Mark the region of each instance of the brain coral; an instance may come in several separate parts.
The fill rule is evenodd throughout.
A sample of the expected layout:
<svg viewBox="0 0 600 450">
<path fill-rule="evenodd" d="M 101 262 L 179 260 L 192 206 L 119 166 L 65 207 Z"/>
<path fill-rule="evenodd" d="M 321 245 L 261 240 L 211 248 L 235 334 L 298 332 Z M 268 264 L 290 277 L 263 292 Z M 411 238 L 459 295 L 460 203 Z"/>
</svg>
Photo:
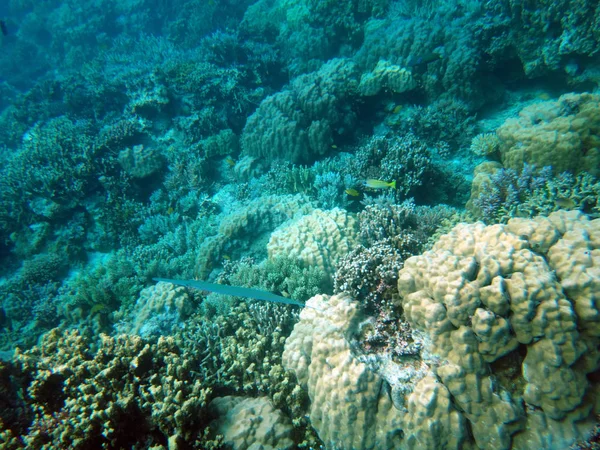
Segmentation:
<svg viewBox="0 0 600 450">
<path fill-rule="evenodd" d="M 328 211 L 318 209 L 309 214 L 302 217 L 298 220 L 283 225 L 272 234 L 267 247 L 269 258 L 273 259 L 284 256 L 299 259 L 309 266 L 314 264 L 331 276 L 334 272 L 334 267 L 337 260 L 350 251 L 351 248 L 357 244 L 358 236 L 358 224 L 355 218 L 343 209 L 336 208 Z"/>
<path fill-rule="evenodd" d="M 576 422 L 587 417 L 596 399 L 586 375 L 598 370 L 600 357 L 598 349 L 600 329 L 600 220 L 589 221 L 581 212 L 561 212 L 534 219 L 513 219 L 506 225 L 461 224 L 445 235 L 425 254 L 408 259 L 400 272 L 398 285 L 406 317 L 414 328 L 426 331 L 431 339 L 431 351 L 439 355 L 446 363 L 437 369 L 437 374 L 469 421 L 476 444 L 482 448 L 493 443 L 494 448 L 510 448 L 512 438 L 513 448 L 557 448 L 571 438 Z M 524 356 L 521 367 L 513 367 L 512 383 L 503 382 L 502 368 L 510 361 L 519 361 L 519 354 Z M 553 441 L 544 440 L 543 432 L 552 426 Z"/>
<path fill-rule="evenodd" d="M 508 119 L 496 132 L 499 138 L 502 162 L 505 167 L 519 171 L 525 163 L 535 165 L 539 167 L 552 166 L 555 173 L 588 171 L 594 175 L 600 175 L 600 95 L 587 93 L 580 94 L 565 94 L 556 101 L 548 101 L 534 104 L 523 109 L 517 118 Z"/>
</svg>

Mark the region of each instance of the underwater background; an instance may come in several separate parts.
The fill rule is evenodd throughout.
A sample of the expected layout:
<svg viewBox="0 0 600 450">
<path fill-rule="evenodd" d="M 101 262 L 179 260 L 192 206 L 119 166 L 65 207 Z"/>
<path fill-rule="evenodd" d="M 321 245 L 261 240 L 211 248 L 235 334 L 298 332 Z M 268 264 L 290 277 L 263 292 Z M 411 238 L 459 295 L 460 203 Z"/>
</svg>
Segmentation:
<svg viewBox="0 0 600 450">
<path fill-rule="evenodd" d="M 600 449 L 600 5 L 596 1 L 446 0 L 5 0 L 0 6 L 0 449 Z"/>
</svg>

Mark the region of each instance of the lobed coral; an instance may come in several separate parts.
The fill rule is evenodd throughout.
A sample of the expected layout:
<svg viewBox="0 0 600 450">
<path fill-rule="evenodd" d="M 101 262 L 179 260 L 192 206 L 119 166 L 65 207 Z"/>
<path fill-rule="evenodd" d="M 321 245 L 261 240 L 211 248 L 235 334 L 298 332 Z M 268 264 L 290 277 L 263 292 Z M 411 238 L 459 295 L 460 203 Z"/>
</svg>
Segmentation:
<svg viewBox="0 0 600 450">
<path fill-rule="evenodd" d="M 588 416 L 593 404 L 593 391 L 585 375 L 598 369 L 597 333 L 589 331 L 600 315 L 598 305 L 585 294 L 597 284 L 595 231 L 600 221 L 591 221 L 578 212 L 559 212 L 534 219 L 511 219 L 507 226 L 459 225 L 451 233 L 441 237 L 431 250 L 421 256 L 409 258 L 400 273 L 398 285 L 407 319 L 414 328 L 425 331 L 431 339 L 431 350 L 447 362 L 436 372 L 470 422 L 475 442 L 480 446 L 493 442 L 497 448 L 531 448 L 532 442 L 537 442 L 536 447 L 557 448 L 572 439 L 577 422 Z M 510 389 L 497 381 L 496 375 L 497 363 L 523 348 L 527 351 L 518 378 L 520 387 Z M 540 420 L 553 425 L 555 444 L 547 442 L 546 425 L 540 426 Z M 575 258 L 579 263 L 569 263 L 567 258 Z"/>
<path fill-rule="evenodd" d="M 358 303 L 343 295 L 330 297 L 318 295 L 307 302 L 310 307 L 301 311 L 301 319 L 286 342 L 283 358 L 284 366 L 294 371 L 300 384 L 307 390 L 310 398 L 310 415 L 311 423 L 326 446 L 342 449 L 384 449 L 467 448 L 467 434 L 462 416 L 452 405 L 447 389 L 435 379 L 425 363 L 408 356 L 401 364 L 390 366 L 387 374 L 383 363 L 376 364 L 359 356 L 353 344 L 360 331 L 360 324 L 365 318 Z M 379 364 L 381 372 L 396 380 L 403 380 L 408 389 L 391 388 L 383 375 L 373 368 Z M 394 404 L 392 397 L 408 407 L 400 409 Z"/>
<path fill-rule="evenodd" d="M 519 118 L 508 119 L 496 132 L 501 143 L 500 148 L 501 157 L 504 167 L 520 171 L 527 163 L 540 167 L 551 166 L 555 175 L 567 171 L 576 174 L 584 170 L 595 176 L 599 176 L 600 158 L 600 96 L 596 94 L 563 94 L 557 101 L 548 101 L 534 104 L 523 109 L 519 114 Z"/>
<path fill-rule="evenodd" d="M 353 215 L 339 208 L 326 211 L 317 209 L 295 221 L 283 225 L 272 233 L 267 247 L 269 258 L 273 259 L 284 256 L 298 259 L 308 266 L 314 265 L 327 274 L 332 277 L 338 259 L 346 254 L 356 244 L 358 236 L 358 225 Z"/>
<path fill-rule="evenodd" d="M 211 425 L 216 433 L 223 436 L 223 442 L 234 450 L 241 450 L 256 447 L 266 450 L 290 450 L 294 448 L 293 435 L 293 428 L 288 418 L 275 409 L 267 397 L 251 398 L 229 396 L 214 398 L 209 405 L 211 409 L 218 417 Z"/>
<path fill-rule="evenodd" d="M 413 347 L 393 361 L 372 353 L 372 348 L 357 345 L 362 333 L 371 331 L 370 320 L 361 310 L 359 303 L 346 296 L 316 296 L 309 300 L 286 344 L 283 359 L 284 366 L 292 369 L 310 396 L 310 420 L 325 445 L 340 448 L 493 448 L 520 449 L 539 448 L 562 449 L 589 431 L 593 425 L 598 391 L 586 377 L 599 369 L 598 326 L 600 306 L 592 293 L 598 290 L 599 220 L 592 220 L 577 212 L 559 212 L 534 219 L 513 219 L 506 225 L 461 224 L 439 239 L 430 251 L 408 259 L 399 274 L 398 288 L 404 315 L 396 319 L 409 322 L 406 339 L 412 339 Z"/>
<path fill-rule="evenodd" d="M 268 162 L 281 159 L 296 163 L 306 163 L 326 154 L 330 149 L 337 135 L 349 132 L 356 119 L 351 100 L 358 84 L 358 74 L 354 63 L 347 59 L 334 59 L 324 64 L 317 72 L 297 77 L 291 83 L 289 89 L 285 90 L 266 98 L 254 113 L 249 117 L 241 137 L 241 145 L 244 155 L 265 158 Z"/>
</svg>

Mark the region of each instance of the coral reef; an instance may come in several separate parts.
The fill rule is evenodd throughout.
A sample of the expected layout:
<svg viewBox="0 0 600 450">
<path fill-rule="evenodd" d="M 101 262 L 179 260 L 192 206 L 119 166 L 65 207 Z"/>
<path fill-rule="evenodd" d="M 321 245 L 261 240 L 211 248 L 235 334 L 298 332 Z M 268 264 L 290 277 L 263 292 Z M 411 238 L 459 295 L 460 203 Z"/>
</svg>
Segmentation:
<svg viewBox="0 0 600 450">
<path fill-rule="evenodd" d="M 560 212 L 535 219 L 513 219 L 506 225 L 461 224 L 439 240 L 429 252 L 408 259 L 400 273 L 398 285 L 403 310 L 410 327 L 405 329 L 405 342 L 414 342 L 395 361 L 370 354 L 357 345 L 362 333 L 370 333 L 370 320 L 361 311 L 360 304 L 346 296 L 316 296 L 309 300 L 285 346 L 283 365 L 292 369 L 309 394 L 311 422 L 326 445 L 344 448 L 482 448 L 492 443 L 497 448 L 564 448 L 593 425 L 592 412 L 597 391 L 585 376 L 598 370 L 598 304 L 589 294 L 598 283 L 596 230 L 600 220 L 591 221 L 578 212 Z M 340 411 L 361 410 L 361 414 L 340 415 Z"/>
<path fill-rule="evenodd" d="M 600 8 L 596 2 L 489 0 L 259 0 L 225 1 L 5 0 L 0 10 L 0 448 L 149 448 L 154 450 L 195 448 L 470 449 L 480 448 L 549 449 L 595 445 L 599 403 L 598 223 L 600 214 Z M 293 306 L 232 297 L 236 286 L 256 289 L 293 300 Z M 195 280 L 180 288 L 152 280 Z"/>
<path fill-rule="evenodd" d="M 548 101 L 534 104 L 523 109 L 517 118 L 508 119 L 496 132 L 500 141 L 500 150 L 503 166 L 520 171 L 525 164 L 532 164 L 539 167 L 552 166 L 554 173 L 558 174 L 567 171 L 576 174 L 582 171 L 586 171 L 596 176 L 600 175 L 599 169 L 600 163 L 600 96 L 588 93 L 580 94 L 565 94 L 556 101 Z"/>
<path fill-rule="evenodd" d="M 484 163 L 476 168 L 472 189 L 471 197 L 466 206 L 470 213 L 477 219 L 489 223 L 505 223 L 513 217 L 533 217 L 537 215 L 546 215 L 559 210 L 580 210 L 588 214 L 596 215 L 600 212 L 598 208 L 598 194 L 600 187 L 598 180 L 587 172 L 583 172 L 575 176 L 567 172 L 553 177 L 551 166 L 540 169 L 527 165 L 518 173 L 512 169 L 505 169 L 496 163 Z"/>
<path fill-rule="evenodd" d="M 426 364 L 409 356 L 392 371 L 395 379 L 406 379 L 414 390 L 397 391 L 407 409 L 401 410 L 393 404 L 389 386 L 382 375 L 373 370 L 372 363 L 364 361 L 354 353 L 352 343 L 364 318 L 357 303 L 344 295 L 331 297 L 321 296 L 313 297 L 307 304 L 313 308 L 303 309 L 300 321 L 286 342 L 283 358 L 284 367 L 293 369 L 300 383 L 309 392 L 311 423 L 325 444 L 336 448 L 353 449 L 396 449 L 405 448 L 426 449 L 430 444 L 446 448 L 466 448 L 467 434 L 462 415 L 451 405 L 449 391 L 435 379 Z"/>
<path fill-rule="evenodd" d="M 104 445 L 119 446 L 140 440 L 158 443 L 169 440 L 193 443 L 198 437 L 210 390 L 203 386 L 202 380 L 192 374 L 191 361 L 181 358 L 180 350 L 172 338 L 160 338 L 156 344 L 150 345 L 138 337 L 121 336 L 116 338 L 103 336 L 97 349 L 90 348 L 90 340 L 75 331 L 65 333 L 54 330 L 46 335 L 40 346 L 15 357 L 16 368 L 30 380 L 24 393 L 25 401 L 32 412 L 33 419 L 26 433 L 17 442 L 14 433 L 8 448 L 21 448 L 22 443 L 33 449 L 52 447 L 87 448 L 91 445 Z"/>
<path fill-rule="evenodd" d="M 307 266 L 315 266 L 330 276 L 333 275 L 338 259 L 346 254 L 357 243 L 358 235 L 358 225 L 356 219 L 350 214 L 344 210 L 336 208 L 328 211 L 317 209 L 295 221 L 283 225 L 272 233 L 267 246 L 269 258 L 274 259 L 284 256 L 301 260 Z"/>
<path fill-rule="evenodd" d="M 219 417 L 211 426 L 215 429 L 215 433 L 223 436 L 223 443 L 227 445 L 234 450 L 240 450 L 255 447 L 259 447 L 265 450 L 290 450 L 295 447 L 292 438 L 293 428 L 288 418 L 274 408 L 266 397 L 249 398 L 229 396 L 227 397 L 218 397 L 212 400 L 209 406 L 214 414 Z"/>
<path fill-rule="evenodd" d="M 309 163 L 328 152 L 341 130 L 350 130 L 357 118 L 352 108 L 351 98 L 355 93 L 358 83 L 358 73 L 353 62 L 346 59 L 334 59 L 323 65 L 318 72 L 300 76 L 291 82 L 290 89 L 282 91 L 267 98 L 263 101 L 254 114 L 249 117 L 241 138 L 241 146 L 245 155 L 265 158 L 267 161 L 281 159 L 295 163 Z"/>
<path fill-rule="evenodd" d="M 578 212 L 557 212 L 546 218 L 510 220 L 507 226 L 459 225 L 449 234 L 442 236 L 430 251 L 407 260 L 400 273 L 398 285 L 407 319 L 415 329 L 424 330 L 431 339 L 431 350 L 446 361 L 436 372 L 470 422 L 476 442 L 494 442 L 498 448 L 529 448 L 534 441 L 541 447 L 548 446 L 543 429 L 536 425 L 541 419 L 551 423 L 555 434 L 568 441 L 578 421 L 587 416 L 593 404 L 587 395 L 593 395 L 585 375 L 598 369 L 597 333 L 591 330 L 598 316 L 598 306 L 583 293 L 597 282 L 594 260 L 597 244 L 592 237 L 600 221 L 591 221 Z M 517 391 L 499 383 L 494 377 L 494 365 L 520 348 L 526 348 Z M 573 264 L 566 261 L 570 257 L 582 262 Z M 524 410 L 519 399 L 526 401 Z"/>
<path fill-rule="evenodd" d="M 120 323 L 118 327 L 120 333 L 135 334 L 147 339 L 153 337 L 157 338 L 161 336 L 172 335 L 176 329 L 182 327 L 184 322 L 193 312 L 195 308 L 194 300 L 188 296 L 184 288 L 174 286 L 168 283 L 161 282 L 142 290 L 138 299 L 131 312 L 131 324 Z"/>
</svg>

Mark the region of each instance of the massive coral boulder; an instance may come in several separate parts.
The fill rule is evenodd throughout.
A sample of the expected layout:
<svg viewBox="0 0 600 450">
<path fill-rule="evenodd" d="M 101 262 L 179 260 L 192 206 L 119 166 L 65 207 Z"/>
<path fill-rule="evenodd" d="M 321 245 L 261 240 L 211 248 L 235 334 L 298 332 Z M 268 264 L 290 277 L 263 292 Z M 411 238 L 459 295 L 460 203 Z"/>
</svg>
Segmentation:
<svg viewBox="0 0 600 450">
<path fill-rule="evenodd" d="M 591 429 L 598 406 L 600 389 L 589 381 L 598 375 L 600 364 L 600 297 L 600 220 L 590 220 L 579 212 L 560 212 L 534 219 L 512 219 L 507 225 L 461 224 L 439 239 L 429 252 L 408 259 L 399 274 L 398 290 L 404 319 L 410 323 L 410 339 L 420 347 L 417 353 L 397 358 L 368 353 L 358 343 L 370 321 L 360 303 L 343 294 L 335 296 L 316 296 L 309 300 L 285 346 L 283 366 L 294 371 L 301 386 L 309 392 L 311 423 L 327 447 L 342 449 L 564 449 Z"/>
<path fill-rule="evenodd" d="M 598 371 L 599 366 L 600 274 L 600 220 L 591 221 L 581 213 L 560 211 L 545 218 L 509 220 L 508 225 L 461 224 L 439 240 L 431 250 L 420 256 L 409 258 L 400 272 L 398 285 L 406 317 L 413 328 L 426 331 L 431 339 L 431 350 L 446 362 L 436 372 L 470 423 L 476 444 L 482 448 L 492 443 L 499 448 L 519 448 L 563 448 L 576 430 L 577 422 L 588 418 L 596 397 L 586 375 Z M 549 426 L 554 434 L 551 442 L 543 434 Z M 510 365 L 510 382 L 505 376 Z"/>
<path fill-rule="evenodd" d="M 269 162 L 276 160 L 284 160 L 296 163 L 309 163 L 330 151 L 335 138 L 351 131 L 356 121 L 356 114 L 353 108 L 353 100 L 356 96 L 359 75 L 355 64 L 348 59 L 333 59 L 322 66 L 318 71 L 295 78 L 287 89 L 266 98 L 249 118 L 242 134 L 241 144 L 244 155 L 265 159 Z"/>
<path fill-rule="evenodd" d="M 419 362 L 420 370 L 414 370 L 410 361 L 404 367 L 396 366 L 396 376 L 411 374 L 415 379 L 406 382 L 408 386 L 396 395 L 391 394 L 392 389 L 384 377 L 370 363 L 357 355 L 353 343 L 365 319 L 359 303 L 344 295 L 328 296 L 319 295 L 310 299 L 301 314 L 301 319 L 286 342 L 283 358 L 284 367 L 293 370 L 303 388 L 307 389 L 311 400 L 310 411 L 311 423 L 327 447 L 341 449 L 429 449 L 438 448 L 453 449 L 468 448 L 466 422 L 452 404 L 448 390 L 431 373 L 424 362 Z M 394 401 L 403 403 L 401 407 L 396 408 Z"/>
<path fill-rule="evenodd" d="M 297 258 L 307 265 L 317 266 L 331 277 L 333 275 L 336 262 L 358 244 L 358 223 L 354 216 L 342 209 L 335 208 L 327 211 L 317 209 L 299 219 L 285 223 L 272 233 L 267 248 L 270 260 L 282 257 Z"/>
<path fill-rule="evenodd" d="M 533 164 L 539 167 L 552 166 L 555 173 L 588 171 L 594 175 L 599 175 L 600 159 L 600 95 L 583 93 L 581 94 L 565 94 L 556 101 L 547 101 L 533 104 L 523 109 L 517 118 L 508 119 L 497 131 L 500 142 L 500 149 L 503 166 L 510 168 L 520 171 L 524 164 Z"/>
</svg>

